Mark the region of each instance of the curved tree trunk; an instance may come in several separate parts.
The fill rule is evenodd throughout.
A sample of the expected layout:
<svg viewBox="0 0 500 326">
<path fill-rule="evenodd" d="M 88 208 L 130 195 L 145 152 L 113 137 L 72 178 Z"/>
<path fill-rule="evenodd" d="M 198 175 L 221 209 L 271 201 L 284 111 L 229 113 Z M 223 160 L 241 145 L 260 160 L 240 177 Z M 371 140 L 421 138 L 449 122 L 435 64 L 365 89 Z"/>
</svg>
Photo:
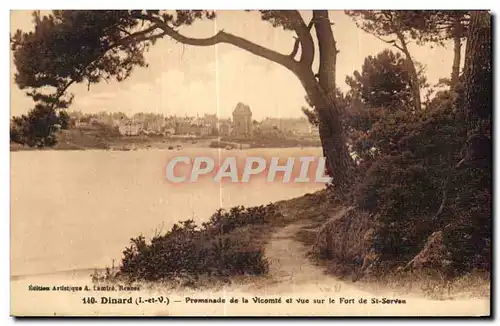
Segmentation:
<svg viewBox="0 0 500 326">
<path fill-rule="evenodd" d="M 330 99 L 325 100 L 324 95 L 316 93 L 312 98 L 318 113 L 319 121 L 319 132 L 323 148 L 323 151 L 326 158 L 329 175 L 332 179 L 332 183 L 335 189 L 338 194 L 347 194 L 353 185 L 354 179 L 353 161 L 349 153 L 341 120 L 341 115 L 334 100 Z"/>
<path fill-rule="evenodd" d="M 349 153 L 341 119 L 341 114 L 336 103 L 336 60 L 338 51 L 331 27 L 328 12 L 324 10 L 315 10 L 313 13 L 313 20 L 317 36 L 320 60 L 319 70 L 316 76 L 308 69 L 300 72 L 298 76 L 318 114 L 319 128 L 319 132 L 324 154 L 326 158 L 327 168 L 332 179 L 332 183 L 337 194 L 344 195 L 348 193 L 354 182 L 354 163 Z"/>
<path fill-rule="evenodd" d="M 338 110 L 334 102 L 330 102 L 321 108 L 317 105 L 319 117 L 319 131 L 321 140 L 328 166 L 329 175 L 332 179 L 332 183 L 335 187 L 337 193 L 345 195 L 349 192 L 354 182 L 354 178 L 353 161 L 349 153 Z"/>
<path fill-rule="evenodd" d="M 354 162 L 349 153 L 341 118 L 341 113 L 336 104 L 335 98 L 326 94 L 320 84 L 311 72 L 304 72 L 299 74 L 299 78 L 306 92 L 318 115 L 318 121 L 319 133 L 328 170 L 336 193 L 342 196 L 347 194 L 354 183 Z"/>
</svg>

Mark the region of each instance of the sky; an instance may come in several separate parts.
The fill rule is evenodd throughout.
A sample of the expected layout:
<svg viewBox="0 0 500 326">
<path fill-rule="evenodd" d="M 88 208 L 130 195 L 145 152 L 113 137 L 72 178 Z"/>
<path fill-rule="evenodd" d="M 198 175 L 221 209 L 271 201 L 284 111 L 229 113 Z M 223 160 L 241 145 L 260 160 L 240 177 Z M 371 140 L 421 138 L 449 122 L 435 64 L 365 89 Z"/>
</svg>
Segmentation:
<svg viewBox="0 0 500 326">
<path fill-rule="evenodd" d="M 302 117 L 301 107 L 306 105 L 305 92 L 297 78 L 284 67 L 227 44 L 221 44 L 209 47 L 196 47 L 181 44 L 166 38 L 158 41 L 145 55 L 149 67 L 135 69 L 130 78 L 122 82 L 112 81 L 91 86 L 88 92 L 86 84 L 73 85 L 69 90 L 76 96 L 70 109 L 91 113 L 102 111 L 123 112 L 129 115 L 140 112 L 152 112 L 166 115 L 191 116 L 216 113 L 221 117 L 230 117 L 237 103 L 241 102 L 250 106 L 255 120 L 267 117 Z M 260 19 L 259 13 L 239 11 L 217 11 L 217 18 L 213 21 L 200 21 L 179 30 L 184 35 L 194 37 L 209 37 L 221 29 L 284 54 L 290 53 L 294 43 L 293 33 L 279 28 L 275 28 Z M 330 11 L 330 19 L 339 51 L 337 59 L 337 84 L 344 91 L 348 90 L 344 77 L 360 69 L 366 56 L 378 54 L 389 45 L 356 27 L 355 23 L 342 11 Z M 418 46 L 412 43 L 409 48 L 413 58 L 426 66 L 426 75 L 431 84 L 437 83 L 439 79 L 450 75 L 454 49 L 449 44 L 445 47 Z M 15 68 L 11 55 L 11 116 L 26 113 L 33 106 L 31 100 L 14 83 Z M 33 29 L 31 11 L 11 11 L 11 34 L 18 29 L 26 31 Z M 305 21 L 309 21 L 311 13 L 305 10 L 302 14 Z M 318 61 L 316 52 L 315 68 Z"/>
</svg>

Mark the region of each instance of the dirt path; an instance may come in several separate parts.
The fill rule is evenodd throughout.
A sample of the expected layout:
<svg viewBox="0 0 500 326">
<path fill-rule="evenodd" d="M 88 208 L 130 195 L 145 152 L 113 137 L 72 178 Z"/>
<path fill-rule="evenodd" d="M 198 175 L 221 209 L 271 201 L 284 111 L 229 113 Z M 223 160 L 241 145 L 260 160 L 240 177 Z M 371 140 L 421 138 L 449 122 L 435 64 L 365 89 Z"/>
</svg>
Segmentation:
<svg viewBox="0 0 500 326">
<path fill-rule="evenodd" d="M 270 276 L 278 280 L 290 281 L 296 284 L 307 282 L 314 280 L 322 279 L 326 276 L 318 267 L 308 263 L 307 254 L 307 248 L 302 244 L 295 240 L 294 237 L 302 228 L 308 225 L 303 223 L 294 223 L 287 226 L 275 233 L 265 249 L 265 252 L 270 264 Z"/>
<path fill-rule="evenodd" d="M 273 236 L 267 245 L 265 249 L 266 256 L 269 262 L 269 276 L 277 283 L 276 285 L 286 291 L 301 289 L 301 291 L 305 288 L 315 289 L 324 292 L 336 292 L 341 293 L 346 291 L 353 295 L 368 295 L 369 293 L 359 290 L 353 285 L 325 273 L 324 269 L 313 264 L 311 260 L 307 257 L 308 248 L 302 243 L 295 239 L 298 232 L 302 229 L 310 226 L 312 224 L 305 221 L 298 221 L 278 230 Z"/>
<path fill-rule="evenodd" d="M 316 232 L 315 222 L 305 219 L 300 219 L 276 231 L 267 245 L 264 251 L 269 262 L 270 269 L 269 273 L 272 278 L 278 282 L 286 282 L 293 285 L 306 284 L 314 284 L 321 285 L 331 283 L 332 287 L 336 289 L 343 288 L 355 289 L 352 284 L 339 280 L 332 276 L 327 274 L 323 268 L 314 264 L 308 257 L 308 252 L 309 248 L 302 242 L 297 240 L 298 233 L 305 229 L 313 230 Z M 340 218 L 349 208 L 343 208 L 332 214 L 329 218 Z M 282 210 L 282 214 L 286 216 L 294 215 L 297 213 L 287 210 Z"/>
</svg>

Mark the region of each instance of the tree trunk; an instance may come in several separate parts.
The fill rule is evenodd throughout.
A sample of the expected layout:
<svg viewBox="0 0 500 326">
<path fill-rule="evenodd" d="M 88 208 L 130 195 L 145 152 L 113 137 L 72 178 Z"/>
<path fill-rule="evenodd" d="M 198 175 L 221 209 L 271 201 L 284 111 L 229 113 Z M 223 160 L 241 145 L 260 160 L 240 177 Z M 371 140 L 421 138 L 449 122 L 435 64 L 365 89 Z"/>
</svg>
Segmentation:
<svg viewBox="0 0 500 326">
<path fill-rule="evenodd" d="M 453 31 L 454 51 L 454 56 L 452 69 L 451 80 L 451 89 L 455 88 L 458 83 L 459 79 L 460 68 L 461 58 L 461 45 L 462 29 L 462 25 L 459 17 L 457 17 L 454 23 Z"/>
<path fill-rule="evenodd" d="M 397 32 L 397 36 L 401 43 L 401 46 L 400 50 L 405 54 L 406 58 L 407 69 L 410 75 L 410 84 L 412 91 L 414 108 L 418 113 L 421 109 L 421 105 L 420 84 L 418 74 L 413 60 L 407 47 L 407 43 L 406 42 L 403 34 Z"/>
<path fill-rule="evenodd" d="M 331 182 L 334 187 L 335 192 L 341 197 L 347 194 L 354 183 L 354 163 L 352 158 L 349 153 L 341 119 L 341 114 L 336 105 L 335 100 L 327 96 L 318 82 L 312 74 L 303 74 L 300 79 L 308 95 L 318 114 L 318 121 L 319 133 L 323 149 L 323 153 L 326 160 L 327 169 L 332 180 Z"/>
<path fill-rule="evenodd" d="M 347 194 L 353 184 L 353 161 L 349 154 L 339 112 L 336 107 L 335 103 L 331 102 L 321 107 L 317 106 L 319 118 L 319 131 L 322 144 L 327 162 L 328 166 L 329 175 L 332 179 L 332 183 L 339 194 Z"/>
<path fill-rule="evenodd" d="M 324 10 L 315 10 L 312 14 L 318 42 L 319 54 L 320 60 L 318 73 L 316 78 L 310 69 L 303 70 L 298 75 L 308 95 L 318 114 L 319 128 L 319 133 L 328 170 L 336 193 L 342 196 L 347 194 L 354 182 L 353 173 L 353 168 L 354 164 L 348 150 L 341 119 L 341 114 L 336 103 L 336 75 L 336 58 L 338 53 L 329 18 L 328 11 Z"/>
<path fill-rule="evenodd" d="M 492 41 L 491 14 L 486 11 L 472 11 L 471 16 L 469 34 L 467 40 L 464 73 L 464 92 L 463 107 L 466 118 L 467 134 L 465 157 L 457 164 L 457 168 L 466 168 L 461 174 L 466 176 L 465 181 L 457 195 L 456 209 L 465 212 L 461 221 L 456 221 L 460 232 L 465 232 L 467 236 L 460 239 L 464 242 L 462 247 L 474 249 L 461 250 L 457 252 L 457 256 L 465 254 L 465 257 L 455 257 L 461 266 L 474 267 L 491 271 L 492 203 L 492 142 L 491 127 L 492 105 L 492 54 L 491 47 Z"/>
<path fill-rule="evenodd" d="M 413 97 L 414 108 L 416 112 L 422 111 L 421 110 L 421 105 L 420 84 L 418 74 L 416 70 L 415 65 L 408 52 L 407 56 L 407 60 L 410 72 L 411 79 L 411 85 Z"/>
<path fill-rule="evenodd" d="M 490 136 L 491 132 L 492 96 L 492 79 L 491 22 L 491 15 L 485 11 L 474 11 L 471 16 L 469 36 L 467 40 L 465 67 L 464 68 L 464 85 L 465 89 L 464 100 L 464 108 L 467 121 L 467 133 L 469 137 L 474 134 L 484 134 Z"/>
<path fill-rule="evenodd" d="M 320 104 L 316 106 L 319 118 L 319 132 L 324 154 L 326 158 L 328 172 L 332 180 L 332 184 L 338 194 L 347 194 L 353 184 L 353 162 L 348 150 L 339 113 L 334 102 Z M 315 98 L 314 102 L 322 102 L 321 98 Z"/>
</svg>

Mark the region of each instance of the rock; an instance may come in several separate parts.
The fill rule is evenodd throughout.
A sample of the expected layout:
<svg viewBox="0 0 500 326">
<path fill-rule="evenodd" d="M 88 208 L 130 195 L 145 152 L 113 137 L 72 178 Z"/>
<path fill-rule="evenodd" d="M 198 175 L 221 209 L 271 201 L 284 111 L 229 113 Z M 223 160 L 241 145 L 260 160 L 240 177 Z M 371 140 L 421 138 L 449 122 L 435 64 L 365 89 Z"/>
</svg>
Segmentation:
<svg viewBox="0 0 500 326">
<path fill-rule="evenodd" d="M 429 236 L 423 249 L 408 263 L 407 267 L 410 267 L 414 269 L 432 268 L 436 268 L 440 269 L 445 268 L 451 264 L 450 255 L 444 243 L 443 231 L 438 231 L 433 233 Z"/>
</svg>

